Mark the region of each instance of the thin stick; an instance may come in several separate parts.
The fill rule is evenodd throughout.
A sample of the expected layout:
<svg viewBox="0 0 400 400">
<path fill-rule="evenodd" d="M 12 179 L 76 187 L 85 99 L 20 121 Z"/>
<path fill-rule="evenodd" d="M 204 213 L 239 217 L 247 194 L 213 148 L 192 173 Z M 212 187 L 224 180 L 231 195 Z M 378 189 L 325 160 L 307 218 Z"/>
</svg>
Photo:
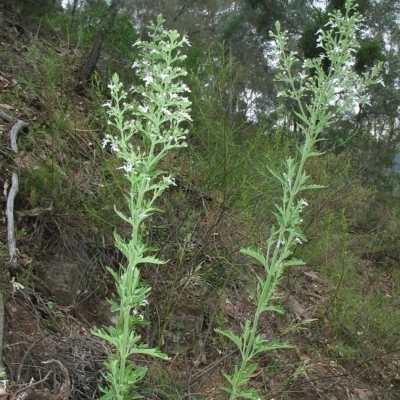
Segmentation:
<svg viewBox="0 0 400 400">
<path fill-rule="evenodd" d="M 15 118 L 9 115 L 1 108 L 0 109 L 0 117 L 8 122 L 14 122 L 15 120 Z"/>
<path fill-rule="evenodd" d="M 8 242 L 9 248 L 10 262 L 14 263 L 18 260 L 16 256 L 17 252 L 14 230 L 14 201 L 19 189 L 18 180 L 18 176 L 16 172 L 12 172 L 12 183 L 10 191 L 7 197 L 7 209 L 6 207 L 7 224 Z M 1 361 L 2 356 L 4 329 L 4 302 L 3 293 L 0 291 L 0 372 L 4 369 L 3 365 Z M 17 139 L 17 135 L 20 130 L 28 126 L 26 122 L 19 120 L 17 120 L 10 133 L 11 145 L 12 150 L 16 153 L 18 153 Z M 0 117 L 10 122 L 15 121 L 14 117 L 10 116 L 0 109 Z"/>
<path fill-rule="evenodd" d="M 17 259 L 16 254 L 16 242 L 14 232 L 14 200 L 19 189 L 18 182 L 18 177 L 15 171 L 12 175 L 12 185 L 9 193 L 7 199 L 7 208 L 6 212 L 7 218 L 8 240 L 10 258 L 10 262 L 14 263 Z"/>
</svg>

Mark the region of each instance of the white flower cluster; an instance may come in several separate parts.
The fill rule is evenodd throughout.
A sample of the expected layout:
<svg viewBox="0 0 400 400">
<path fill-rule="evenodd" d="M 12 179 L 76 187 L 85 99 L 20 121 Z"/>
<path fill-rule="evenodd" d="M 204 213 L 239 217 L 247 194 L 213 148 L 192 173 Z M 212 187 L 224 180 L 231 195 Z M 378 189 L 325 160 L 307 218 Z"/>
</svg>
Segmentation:
<svg viewBox="0 0 400 400">
<path fill-rule="evenodd" d="M 132 308 L 132 314 L 138 319 L 143 321 L 144 319 L 144 315 L 136 308 Z M 139 307 L 144 307 L 149 304 L 147 299 L 143 299 L 139 305 Z"/>
<path fill-rule="evenodd" d="M 103 149 L 110 145 L 110 147 L 113 152 L 117 152 L 120 151 L 119 146 L 119 140 L 115 138 L 112 135 L 108 134 L 107 133 L 102 142 L 102 147 Z"/>
<path fill-rule="evenodd" d="M 344 16 L 338 11 L 330 14 L 330 21 L 326 24 L 330 29 L 319 29 L 316 33 L 317 46 L 323 50 L 318 58 L 306 59 L 302 64 L 300 72 L 292 75 L 291 71 L 298 61 L 294 52 L 284 52 L 288 39 L 286 32 L 279 32 L 279 24 L 277 27 L 278 35 L 271 33 L 272 36 L 276 38 L 281 51 L 280 62 L 277 67 L 279 71 L 275 80 L 283 84 L 276 97 L 295 99 L 301 107 L 304 107 L 304 100 L 306 97 L 308 103 L 304 108 L 308 110 L 303 116 L 304 127 L 311 126 L 316 115 L 318 121 L 324 120 L 331 122 L 340 114 L 346 111 L 355 111 L 360 104 L 368 103 L 370 99 L 364 89 L 372 83 L 378 83 L 378 66 L 373 68 L 366 76 L 361 77 L 354 71 L 355 59 L 354 55 L 359 45 L 355 36 L 356 25 L 362 20 L 358 13 L 349 13 Z M 327 72 L 320 63 L 324 58 L 329 59 L 329 68 Z"/>
</svg>

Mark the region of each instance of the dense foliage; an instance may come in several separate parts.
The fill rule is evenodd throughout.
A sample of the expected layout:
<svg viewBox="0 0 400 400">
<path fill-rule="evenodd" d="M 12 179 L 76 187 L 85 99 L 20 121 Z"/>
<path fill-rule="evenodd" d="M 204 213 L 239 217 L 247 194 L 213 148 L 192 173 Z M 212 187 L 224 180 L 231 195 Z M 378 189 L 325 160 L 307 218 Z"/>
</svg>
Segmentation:
<svg viewBox="0 0 400 400">
<path fill-rule="evenodd" d="M 265 398 L 285 399 L 314 398 L 316 394 L 343 398 L 361 382 L 366 394 L 372 386 L 382 399 L 397 400 L 400 394 L 397 371 L 400 345 L 398 300 L 400 293 L 399 247 L 400 232 L 399 175 L 392 173 L 399 140 L 400 5 L 397 0 L 357 1 L 358 10 L 363 16 L 356 39 L 347 50 L 355 61 L 334 64 L 325 56 L 336 49 L 320 45 L 332 28 L 332 43 L 344 33 L 328 22 L 333 13 L 344 10 L 344 0 L 332 0 L 323 5 L 309 0 L 162 0 L 68 0 L 0 0 L 13 15 L 2 27 L 0 54 L 0 108 L 29 122 L 29 134 L 20 139 L 20 154 L 10 156 L 6 125 L 0 123 L 0 177 L 4 188 L 12 170 L 20 174 L 20 191 L 17 198 L 17 244 L 21 254 L 18 266 L 5 263 L 1 286 L 15 308 L 14 297 L 33 308 L 35 319 L 64 341 L 73 336 L 72 321 L 87 324 L 77 332 L 88 341 L 95 326 L 104 338 L 111 337 L 107 313 L 98 307 L 107 298 L 117 311 L 115 287 L 107 271 L 111 271 L 117 283 L 125 261 L 115 248 L 114 231 L 121 247 L 130 239 L 135 216 L 141 220 L 140 249 L 134 246 L 133 255 L 145 249 L 144 260 L 169 260 L 163 268 L 147 263 L 136 277 L 135 288 L 145 291 L 149 300 L 136 301 L 149 325 L 139 321 L 135 338 L 170 355 L 174 359 L 168 372 L 161 360 L 124 357 L 128 365 L 146 365 L 146 379 L 137 386 L 127 374 L 128 385 L 146 398 L 224 398 L 220 383 L 211 385 L 208 374 L 234 376 L 239 357 L 225 338 L 215 333 L 215 329 L 241 344 L 238 332 L 252 332 L 247 336 L 274 343 L 273 356 L 259 355 L 250 369 L 242 368 L 245 384 L 253 387 Z M 151 45 L 151 32 L 146 27 L 162 13 L 166 30 L 176 29 L 190 46 L 180 56 L 176 74 L 189 71 L 176 85 L 189 89 L 182 99 L 193 107 L 181 122 L 187 148 L 174 148 L 161 159 L 160 138 L 144 136 L 128 145 L 136 159 L 115 160 L 115 152 L 101 142 L 115 134 L 105 108 L 116 95 L 109 86 L 113 73 L 119 73 L 118 84 L 139 89 L 123 92 L 122 107 L 133 107 L 121 130 L 141 126 L 142 132 L 151 132 L 150 111 L 170 100 L 163 86 L 147 74 L 162 59 Z M 275 302 L 253 326 L 248 316 L 253 314 L 269 265 L 263 251 L 280 247 L 269 240 L 275 216 L 300 227 L 302 232 L 291 237 L 293 244 L 268 300 Z M 102 396 L 97 387 L 113 380 L 102 367 L 103 346 L 97 342 L 92 364 L 72 344 L 51 347 L 55 358 L 72 353 L 63 360 L 75 385 L 77 400 Z M 151 211 L 143 219 L 130 205 L 126 177 L 149 151 L 160 162 L 152 177 L 155 187 L 167 182 Z M 3 354 L 6 371 L 19 377 L 19 384 L 46 374 L 36 369 L 42 360 L 33 351 L 31 364 L 25 359 L 31 350 L 13 344 L 37 340 L 32 331 L 21 339 L 16 328 L 10 328 Z M 325 189 L 305 191 L 303 203 L 286 175 L 296 166 L 310 140 L 304 130 L 305 119 L 318 131 L 307 152 L 321 157 L 310 157 L 303 176 Z M 285 34 L 285 51 L 292 75 L 287 77 L 279 65 L 277 54 L 279 41 L 272 32 L 278 19 Z M 79 82 L 79 72 L 100 39 L 94 73 L 86 82 Z M 170 132 L 175 123 L 163 115 L 178 108 L 161 106 L 158 122 L 160 132 Z M 378 80 L 366 89 L 357 90 L 358 79 L 381 66 Z M 67 283 L 57 284 L 64 275 L 52 269 L 60 263 L 77 265 Z M 283 209 L 288 200 L 300 207 L 294 219 Z M 141 72 L 137 68 L 139 47 L 146 53 Z M 314 93 L 323 87 L 322 106 L 315 105 Z M 347 72 L 348 81 L 335 79 L 339 67 Z M 156 93 L 149 104 L 143 102 L 148 88 Z M 135 317 L 134 308 L 126 313 L 127 327 Z M 108 369 L 122 370 L 111 356 Z M 62 298 L 52 287 L 68 287 Z M 302 94 L 295 98 L 282 86 L 291 83 L 291 92 Z M 114 206 L 126 219 L 127 225 L 114 214 Z M 16 292 L 16 281 L 26 288 L 26 292 Z M 1 247 L 1 260 L 7 260 L 6 246 Z M 112 4 L 119 9 L 110 23 Z M 264 261 L 265 272 L 252 258 Z M 148 193 L 141 198 L 146 205 L 151 201 Z M 352 376 L 352 381 L 340 381 L 338 377 Z M 162 72 L 163 84 L 172 84 Z M 287 196 L 282 203 L 282 186 Z"/>
</svg>

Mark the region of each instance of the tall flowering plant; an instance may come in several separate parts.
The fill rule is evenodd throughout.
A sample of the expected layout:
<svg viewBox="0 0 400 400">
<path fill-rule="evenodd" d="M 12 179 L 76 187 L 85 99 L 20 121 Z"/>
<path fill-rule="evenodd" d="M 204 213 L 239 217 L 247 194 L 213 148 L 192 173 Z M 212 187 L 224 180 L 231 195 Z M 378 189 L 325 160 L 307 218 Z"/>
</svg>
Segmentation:
<svg viewBox="0 0 400 400">
<path fill-rule="evenodd" d="M 146 246 L 144 221 L 157 211 L 156 201 L 170 185 L 174 185 L 174 177 L 156 168 L 158 163 L 171 149 L 187 146 L 185 142 L 187 131 L 182 125 L 191 120 L 189 113 L 191 104 L 185 94 L 190 91 L 182 80 L 188 73 L 178 65 L 186 56 L 180 51 L 186 45 L 190 45 L 185 36 L 181 38 L 177 31 L 166 31 L 163 27 L 164 20 L 159 15 L 156 24 L 151 23 L 149 27 L 150 41 L 138 41 L 134 44 L 139 48 L 140 59 L 135 62 L 133 67 L 142 84 L 125 91 L 116 73 L 113 77 L 110 85 L 111 101 L 104 104 L 108 111 L 110 131 L 103 140 L 103 148 L 108 147 L 121 161 L 120 169 L 128 183 L 129 193 L 124 196 L 128 211 L 126 214 L 115 206 L 116 214 L 130 226 L 129 237 L 123 237 L 115 231 L 114 235 L 116 246 L 126 258 L 126 263 L 120 266 L 119 272 L 107 268 L 115 281 L 118 297 L 117 301 L 110 299 L 111 311 L 117 313 L 117 321 L 115 326 L 93 330 L 93 334 L 107 341 L 116 351 L 109 353 L 105 364 L 108 370 L 105 376 L 109 386 L 102 389 L 104 393 L 102 399 L 112 399 L 125 400 L 141 398 L 134 390 L 137 382 L 145 376 L 146 370 L 141 366 L 134 367 L 130 357 L 135 354 L 143 354 L 168 359 L 166 355 L 157 349 L 148 347 L 137 332 L 137 326 L 143 323 L 142 307 L 149 303 L 147 299 L 151 288 L 140 282 L 140 265 L 144 263 L 151 264 L 164 264 L 165 262 L 151 254 L 151 249 Z"/>
<path fill-rule="evenodd" d="M 275 205 L 276 226 L 272 226 L 265 250 L 248 248 L 240 250 L 256 260 L 264 267 L 264 275 L 257 275 L 258 283 L 256 293 L 257 305 L 253 320 L 246 320 L 240 335 L 228 330 L 216 329 L 220 334 L 229 338 L 239 349 L 241 356 L 241 365 L 235 367 L 231 375 L 224 373 L 229 385 L 224 390 L 228 392 L 231 400 L 242 398 L 256 400 L 260 399 L 257 389 L 247 388 L 248 381 L 258 368 L 254 358 L 264 352 L 279 348 L 292 347 L 286 343 L 277 341 L 267 342 L 257 331 L 260 316 L 267 311 L 284 312 L 281 308 L 271 303 L 277 299 L 276 290 L 286 267 L 303 264 L 302 260 L 294 259 L 292 255 L 295 247 L 307 240 L 301 228 L 301 215 L 308 203 L 300 194 L 307 190 L 316 189 L 321 186 L 308 183 L 309 177 L 305 171 L 305 164 L 309 158 L 322 155 L 314 149 L 322 131 L 331 124 L 344 112 L 354 109 L 355 105 L 367 102 L 366 87 L 378 82 L 380 66 L 375 66 L 361 78 L 353 70 L 355 52 L 358 46 L 355 34 L 358 24 L 363 20 L 355 10 L 354 0 L 349 0 L 346 5 L 346 14 L 342 16 L 339 11 L 333 12 L 328 23 L 330 30 L 317 32 L 318 45 L 321 49 L 321 57 L 314 59 L 306 59 L 297 73 L 299 61 L 294 52 L 286 52 L 288 38 L 286 32 L 281 32 L 279 22 L 276 23 L 276 33 L 271 33 L 278 45 L 280 63 L 278 67 L 279 71 L 275 79 L 280 85 L 279 97 L 293 99 L 299 111 L 294 111 L 300 122 L 299 127 L 304 137 L 304 144 L 300 147 L 298 162 L 291 158 L 286 160 L 286 170 L 282 173 L 270 170 L 271 174 L 279 181 L 282 187 L 282 202 Z M 327 74 L 322 67 L 321 60 L 326 57 L 330 60 L 330 67 Z"/>
</svg>

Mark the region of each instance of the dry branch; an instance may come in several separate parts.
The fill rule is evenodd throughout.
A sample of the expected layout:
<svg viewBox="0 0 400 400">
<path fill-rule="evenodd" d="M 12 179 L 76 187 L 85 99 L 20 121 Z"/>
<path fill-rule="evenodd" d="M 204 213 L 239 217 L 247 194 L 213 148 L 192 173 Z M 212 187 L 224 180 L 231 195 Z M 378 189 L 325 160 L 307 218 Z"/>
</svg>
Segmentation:
<svg viewBox="0 0 400 400">
<path fill-rule="evenodd" d="M 13 172 L 12 177 L 12 183 L 10 191 L 7 198 L 7 206 L 6 213 L 7 217 L 8 241 L 10 258 L 10 262 L 16 262 L 16 245 L 14 231 L 14 201 L 19 189 L 18 182 L 18 176 L 16 172 Z M 26 122 L 18 120 L 11 130 L 10 135 L 11 143 L 11 147 L 14 152 L 18 153 L 17 139 L 17 135 L 21 129 L 27 127 L 28 125 Z"/>
<path fill-rule="evenodd" d="M 0 107 L 0 117 L 8 122 L 14 122 L 15 120 L 15 118 L 9 115 Z"/>
<path fill-rule="evenodd" d="M 10 191 L 7 197 L 7 209 L 6 207 L 7 224 L 8 242 L 9 248 L 10 262 L 14 263 L 16 260 L 16 251 L 17 253 L 14 229 L 14 202 L 18 189 L 18 176 L 16 172 L 12 172 L 12 183 Z M 2 353 L 4 332 L 4 302 L 3 293 L 0 291 L 0 370 L 2 371 L 4 368 L 1 361 L 2 357 Z M 16 153 L 18 153 L 17 139 L 17 135 L 20 130 L 28 126 L 27 122 L 17 120 L 10 133 L 11 145 L 12 150 Z M 0 109 L 0 117 L 10 122 L 15 121 L 15 118 L 10 116 Z"/>
</svg>

